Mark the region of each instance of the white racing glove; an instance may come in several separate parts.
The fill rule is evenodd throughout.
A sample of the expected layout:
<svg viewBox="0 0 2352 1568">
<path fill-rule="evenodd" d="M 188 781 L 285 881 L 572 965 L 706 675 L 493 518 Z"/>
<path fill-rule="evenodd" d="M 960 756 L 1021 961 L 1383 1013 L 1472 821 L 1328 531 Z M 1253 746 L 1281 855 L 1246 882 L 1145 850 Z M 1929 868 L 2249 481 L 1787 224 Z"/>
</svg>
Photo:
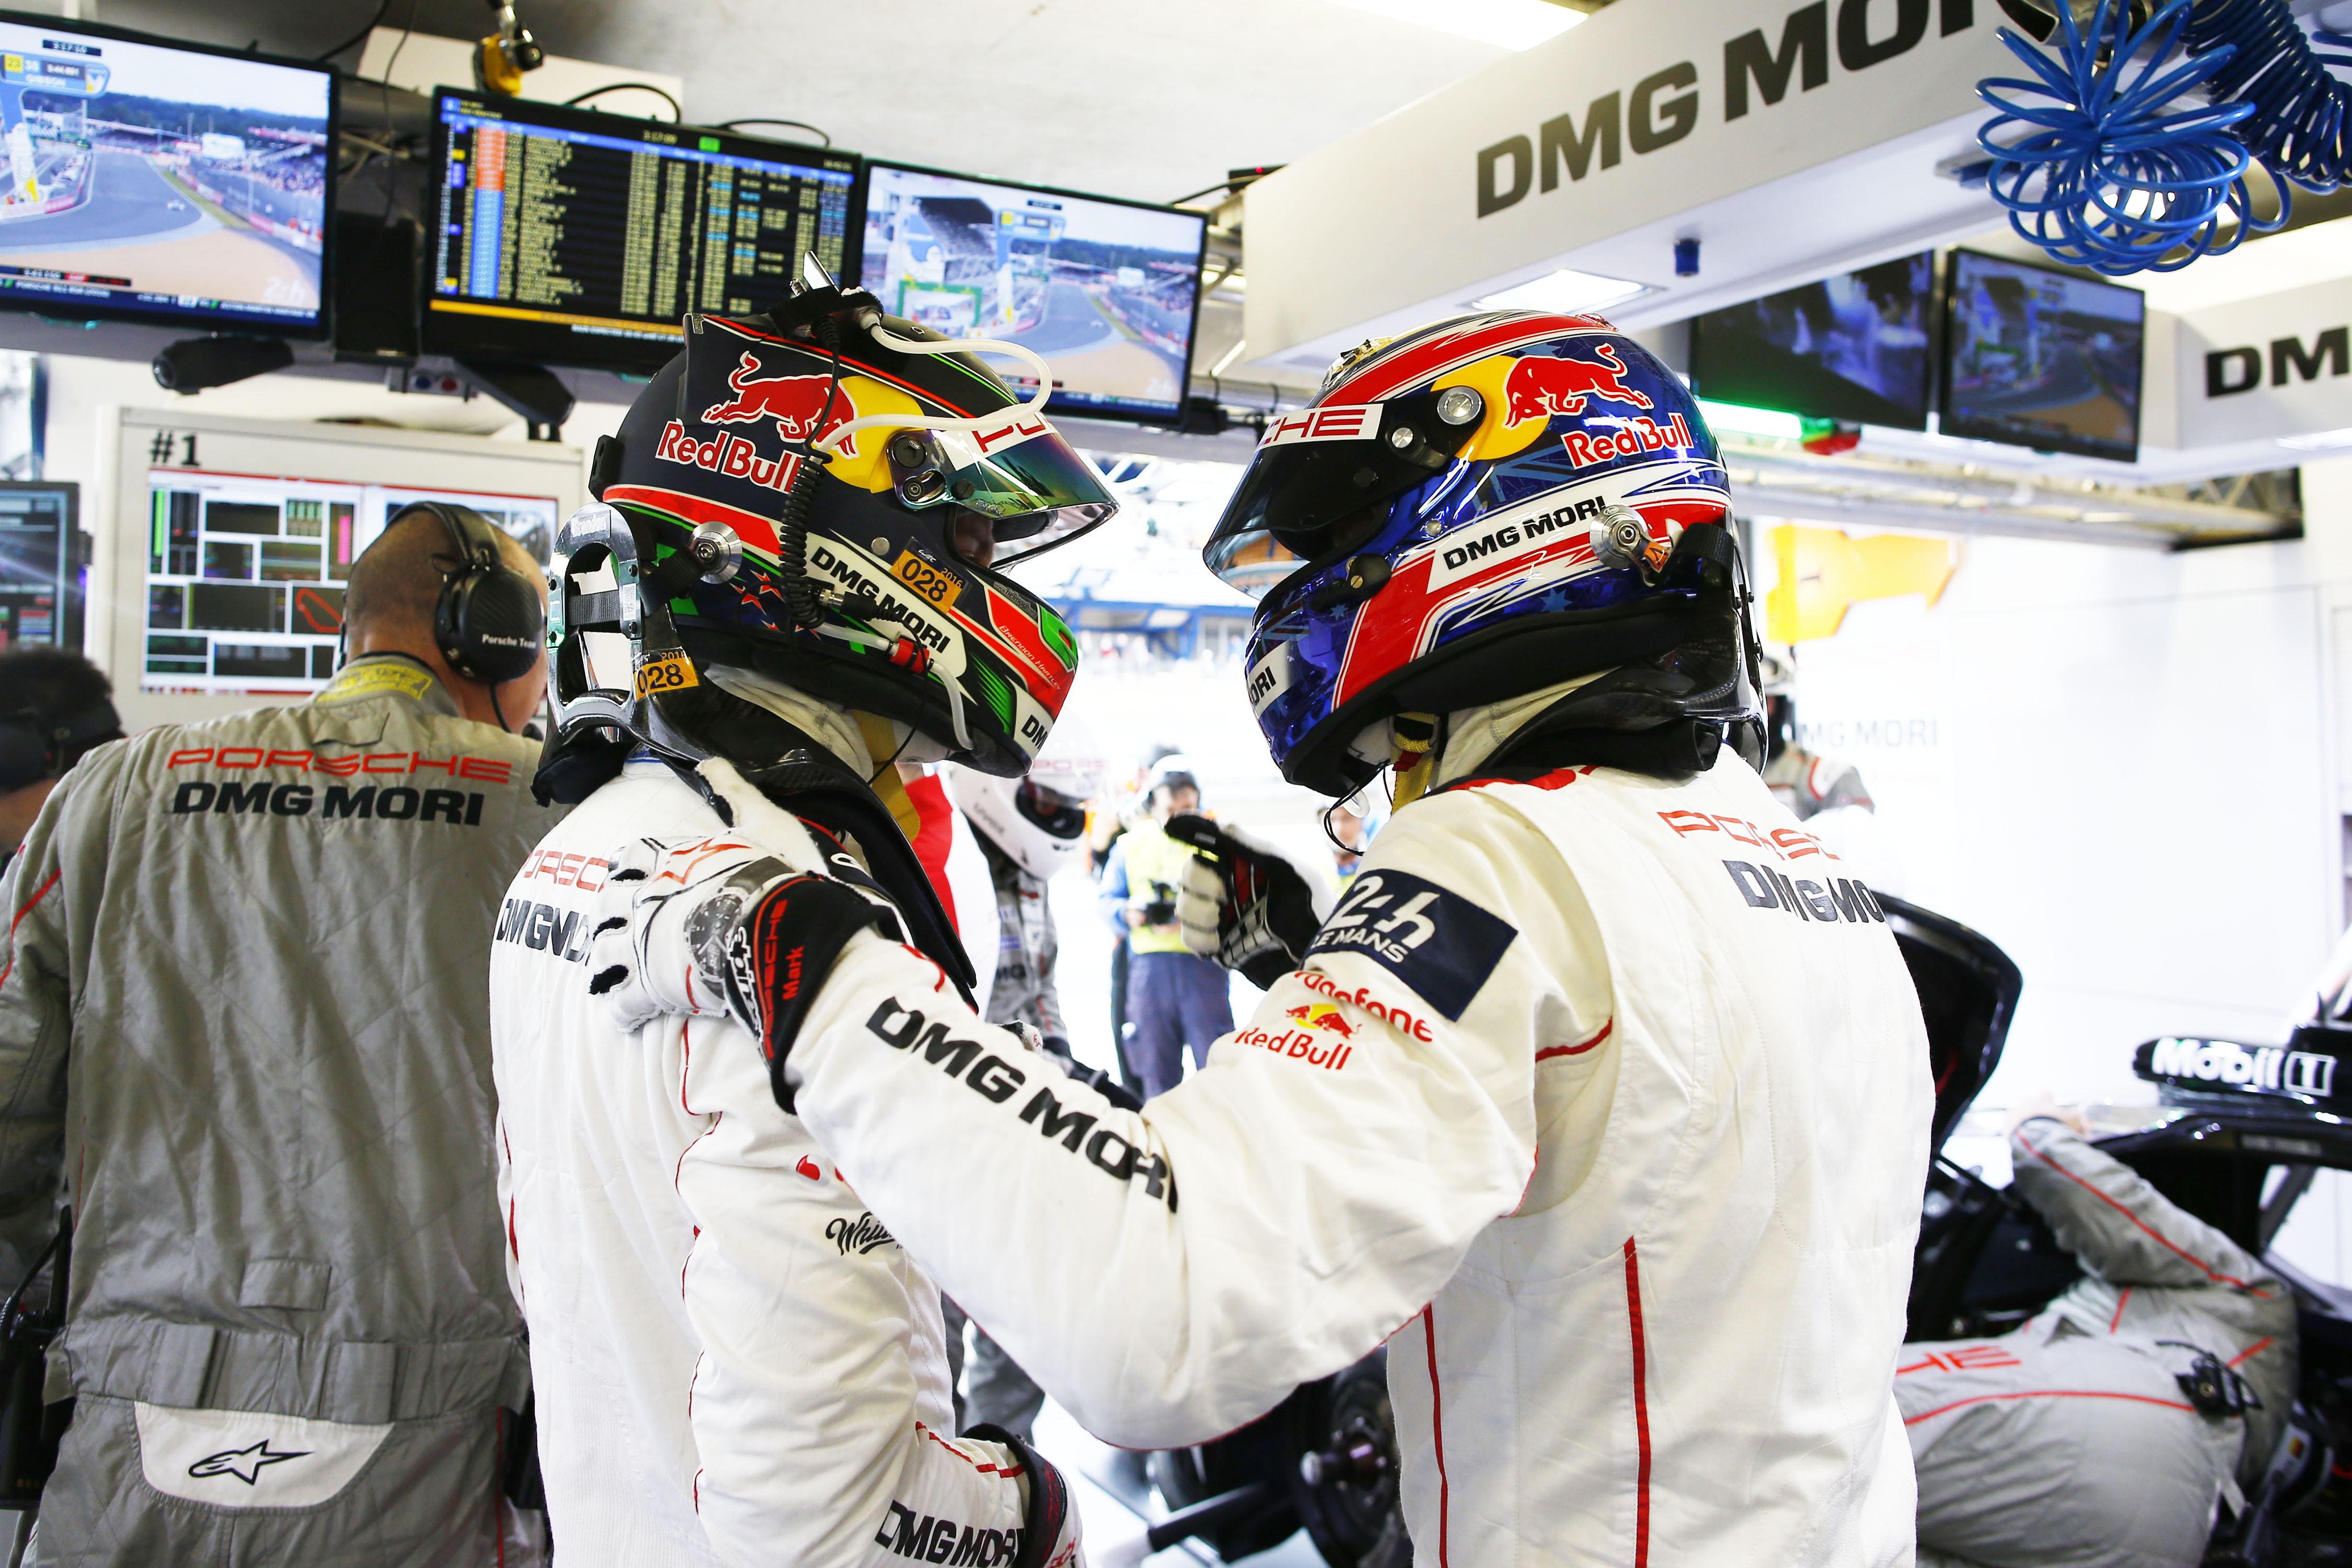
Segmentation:
<svg viewBox="0 0 2352 1568">
<path fill-rule="evenodd" d="M 761 1042 L 778 1104 L 793 1109 L 782 1067 L 800 1024 L 843 948 L 858 931 L 871 929 L 898 940 L 898 921 L 887 904 L 824 873 L 825 858 L 804 826 L 760 795 L 729 763 L 713 760 L 700 769 L 734 816 L 733 832 L 670 840 L 639 839 L 614 852 L 588 954 L 591 994 L 603 999 L 616 1027 L 631 1033 L 661 1016 L 729 1016 Z"/>
<path fill-rule="evenodd" d="M 1242 829 L 1223 827 L 1201 816 L 1178 816 L 1164 825 L 1168 836 L 1197 852 L 1188 864 L 1177 900 L 1178 921 L 1188 950 L 1242 973 L 1254 984 L 1265 989 L 1296 968 L 1334 904 L 1331 889 L 1319 868 L 1293 858 L 1276 846 Z"/>
</svg>

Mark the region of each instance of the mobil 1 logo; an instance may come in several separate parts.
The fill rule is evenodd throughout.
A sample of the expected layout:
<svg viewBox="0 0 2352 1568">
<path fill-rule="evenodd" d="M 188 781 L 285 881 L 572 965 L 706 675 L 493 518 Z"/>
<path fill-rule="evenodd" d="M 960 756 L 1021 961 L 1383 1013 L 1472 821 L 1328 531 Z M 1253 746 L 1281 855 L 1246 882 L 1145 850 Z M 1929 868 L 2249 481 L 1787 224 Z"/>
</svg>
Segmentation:
<svg viewBox="0 0 2352 1568">
<path fill-rule="evenodd" d="M 1516 928 L 1481 907 L 1420 877 L 1392 868 L 1360 872 L 1307 950 L 1307 957 L 1328 953 L 1354 953 L 1381 964 L 1446 1018 L 1458 1022 L 1517 936 Z"/>
</svg>

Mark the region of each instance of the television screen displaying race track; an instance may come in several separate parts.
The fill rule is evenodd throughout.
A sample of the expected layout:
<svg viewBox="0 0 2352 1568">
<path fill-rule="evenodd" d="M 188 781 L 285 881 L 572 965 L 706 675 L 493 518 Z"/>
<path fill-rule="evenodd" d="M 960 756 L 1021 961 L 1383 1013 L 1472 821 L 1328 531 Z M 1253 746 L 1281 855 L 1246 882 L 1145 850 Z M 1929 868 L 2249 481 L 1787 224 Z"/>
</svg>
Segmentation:
<svg viewBox="0 0 2352 1568">
<path fill-rule="evenodd" d="M 2137 459 L 2146 297 L 2136 289 L 1963 250 L 1954 252 L 1947 343 L 1947 392 L 1939 427 L 1946 434 L 2129 462 Z"/>
<path fill-rule="evenodd" d="M 146 44 L 54 25 L 0 22 L 0 304 L 63 314 L 124 315 L 314 333 L 320 325 L 321 267 L 330 180 L 331 75 L 326 70 Z"/>
<path fill-rule="evenodd" d="M 1206 220 L 1205 216 L 870 163 L 861 282 L 891 311 L 952 337 L 995 337 L 1017 342 L 1048 360 L 1055 374 L 1055 407 L 1075 414 L 1172 417 L 1181 411 L 1187 384 Z M 1019 361 L 992 360 L 1015 386 L 1034 387 L 1034 375 Z"/>
</svg>

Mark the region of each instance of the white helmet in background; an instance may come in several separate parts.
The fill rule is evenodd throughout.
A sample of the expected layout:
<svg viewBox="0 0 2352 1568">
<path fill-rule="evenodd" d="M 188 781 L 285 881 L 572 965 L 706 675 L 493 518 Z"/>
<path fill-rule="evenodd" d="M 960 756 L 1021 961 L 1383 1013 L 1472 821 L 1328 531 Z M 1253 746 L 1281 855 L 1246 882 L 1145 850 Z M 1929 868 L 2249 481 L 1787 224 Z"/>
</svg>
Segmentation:
<svg viewBox="0 0 2352 1568">
<path fill-rule="evenodd" d="M 1101 794 L 1106 762 L 1091 731 L 1079 721 L 1066 718 L 1057 724 L 1027 775 L 1018 778 L 996 777 L 954 763 L 943 769 L 950 796 L 976 829 L 1032 876 L 1047 880 L 1086 851 L 1086 803 Z"/>
</svg>

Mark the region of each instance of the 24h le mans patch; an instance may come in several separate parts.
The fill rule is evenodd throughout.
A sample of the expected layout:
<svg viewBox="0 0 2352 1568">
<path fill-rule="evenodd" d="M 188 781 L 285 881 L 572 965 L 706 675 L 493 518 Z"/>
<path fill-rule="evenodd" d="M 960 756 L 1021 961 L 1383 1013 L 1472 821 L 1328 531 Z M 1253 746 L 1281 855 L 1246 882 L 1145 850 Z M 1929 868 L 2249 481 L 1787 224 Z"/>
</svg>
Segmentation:
<svg viewBox="0 0 2352 1568">
<path fill-rule="evenodd" d="M 1458 1021 L 1517 935 L 1515 927 L 1467 900 L 1418 876 L 1390 868 L 1360 873 L 1306 952 L 1307 956 L 1341 952 L 1360 954 L 1382 965 L 1449 1020 Z"/>
</svg>

